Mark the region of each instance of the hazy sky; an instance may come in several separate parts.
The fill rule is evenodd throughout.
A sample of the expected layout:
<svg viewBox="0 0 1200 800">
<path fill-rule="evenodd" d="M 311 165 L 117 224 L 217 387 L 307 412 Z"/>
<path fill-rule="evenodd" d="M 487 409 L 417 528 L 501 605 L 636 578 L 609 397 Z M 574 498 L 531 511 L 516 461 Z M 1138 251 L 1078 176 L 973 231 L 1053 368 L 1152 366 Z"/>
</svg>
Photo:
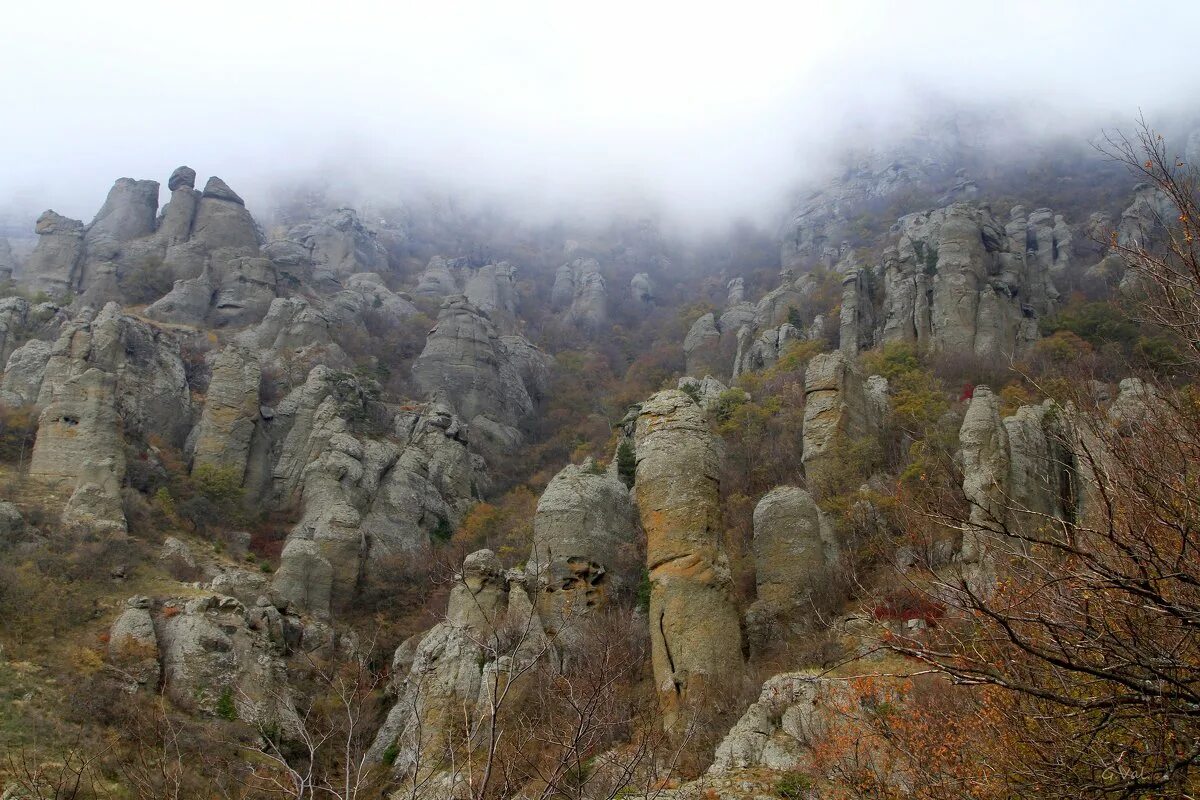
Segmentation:
<svg viewBox="0 0 1200 800">
<path fill-rule="evenodd" d="M 1200 1 L 1158 2 L 876 2 L 549 2 L 319 2 L 260 0 L 173 2 L 9 0 L 0 16 L 0 197 L 90 220 L 116 176 L 164 179 L 181 162 L 224 178 L 254 206 L 273 177 L 325 167 L 384 192 L 427 176 L 485 196 L 503 193 L 530 207 L 601 203 L 639 193 L 703 219 L 763 212 L 838 142 L 845 114 L 867 115 L 885 129 L 911 110 L 910 88 L 927 88 L 987 105 L 1014 103 L 1054 126 L 1098 112 L 1130 115 L 1176 102 L 1197 107 L 1195 46 L 1200 27 Z"/>
</svg>

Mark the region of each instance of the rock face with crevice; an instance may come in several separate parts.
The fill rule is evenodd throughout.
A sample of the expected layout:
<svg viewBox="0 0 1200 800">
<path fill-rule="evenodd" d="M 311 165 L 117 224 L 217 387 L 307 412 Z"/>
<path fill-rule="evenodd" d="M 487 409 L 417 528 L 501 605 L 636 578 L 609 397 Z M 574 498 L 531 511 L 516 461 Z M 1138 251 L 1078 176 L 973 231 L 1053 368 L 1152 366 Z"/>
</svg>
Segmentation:
<svg viewBox="0 0 1200 800">
<path fill-rule="evenodd" d="M 1030 546 L 1018 537 L 1052 535 L 1055 519 L 1072 519 L 1078 513 L 1076 497 L 1080 480 L 1064 411 L 1050 400 L 1040 405 L 1020 407 L 1013 415 L 1001 418 L 999 397 L 986 386 L 976 386 L 959 432 L 960 458 L 963 474 L 963 490 L 971 507 L 969 521 L 963 532 L 959 559 L 984 582 L 992 572 L 995 564 L 1007 552 L 1022 552 Z"/>
<path fill-rule="evenodd" d="M 742 662 L 739 616 L 730 596 L 730 572 L 723 548 L 719 498 L 720 442 L 710 431 L 702 409 L 683 391 L 669 390 L 657 393 L 642 406 L 636 422 L 636 501 L 647 542 L 647 567 L 651 584 L 649 615 L 654 676 L 667 729 L 675 729 L 687 710 L 712 699 L 724 680 L 740 672 Z"/>
<path fill-rule="evenodd" d="M 289 534 L 273 584 L 276 591 L 300 608 L 323 618 L 351 603 L 362 583 L 391 558 L 425 557 L 432 537 L 447 537 L 487 483 L 482 460 L 468 450 L 466 426 L 446 407 L 435 404 L 404 410 L 385 421 L 389 409 L 373 400 L 371 387 L 346 374 L 319 367 L 275 409 L 268 436 L 276 442 L 263 460 L 270 468 L 269 489 L 258 490 L 280 505 L 297 505 L 302 516 Z"/>
</svg>

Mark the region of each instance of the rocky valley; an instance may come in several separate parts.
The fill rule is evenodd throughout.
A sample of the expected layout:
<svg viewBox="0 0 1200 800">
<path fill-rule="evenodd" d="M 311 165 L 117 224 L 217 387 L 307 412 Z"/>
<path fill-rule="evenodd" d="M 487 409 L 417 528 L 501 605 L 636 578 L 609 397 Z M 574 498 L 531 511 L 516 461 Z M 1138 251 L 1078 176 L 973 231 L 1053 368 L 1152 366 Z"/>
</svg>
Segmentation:
<svg viewBox="0 0 1200 800">
<path fill-rule="evenodd" d="M 847 140 L 830 168 L 805 174 L 778 224 L 679 225 L 655 211 L 542 217 L 445 194 L 434 197 L 297 174 L 271 194 L 205 173 L 210 163 L 115 180 L 90 221 L 47 210 L 0 225 L 0 798 L 525 800 L 1188 798 L 1200 791 L 1200 532 L 1196 490 L 1200 452 L 1200 131 L 1193 111 L 1085 139 L 1022 127 L 979 105 L 940 106 L 870 147 Z"/>
</svg>

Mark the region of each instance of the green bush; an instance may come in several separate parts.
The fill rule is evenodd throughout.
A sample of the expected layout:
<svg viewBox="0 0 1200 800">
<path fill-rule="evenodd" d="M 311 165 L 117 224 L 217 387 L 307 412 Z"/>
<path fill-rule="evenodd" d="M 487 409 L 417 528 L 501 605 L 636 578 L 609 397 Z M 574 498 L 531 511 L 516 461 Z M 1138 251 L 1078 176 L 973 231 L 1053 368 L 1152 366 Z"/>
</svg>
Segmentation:
<svg viewBox="0 0 1200 800">
<path fill-rule="evenodd" d="M 785 800 L 804 800 L 809 794 L 813 787 L 812 779 L 805 773 L 793 771 L 784 774 L 775 785 L 775 791 L 777 795 Z"/>
<path fill-rule="evenodd" d="M 643 612 L 648 612 L 652 586 L 648 571 L 643 569 L 640 581 L 637 588 L 636 597 L 636 607 Z"/>
<path fill-rule="evenodd" d="M 616 456 L 617 460 L 618 476 L 626 486 L 632 488 L 635 482 L 636 464 L 636 456 L 634 448 L 631 442 L 624 440 L 618 445 Z"/>
<path fill-rule="evenodd" d="M 238 717 L 237 711 L 234 703 L 231 689 L 226 687 L 218 699 L 215 708 L 215 713 L 222 718 L 231 721 L 236 721 Z"/>
</svg>

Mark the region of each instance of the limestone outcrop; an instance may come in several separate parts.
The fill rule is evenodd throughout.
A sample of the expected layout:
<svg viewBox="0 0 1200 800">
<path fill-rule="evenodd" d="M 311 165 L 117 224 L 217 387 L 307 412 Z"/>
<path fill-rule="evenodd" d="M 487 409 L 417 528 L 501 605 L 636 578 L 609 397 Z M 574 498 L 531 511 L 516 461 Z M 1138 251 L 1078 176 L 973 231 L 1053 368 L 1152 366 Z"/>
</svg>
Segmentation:
<svg viewBox="0 0 1200 800">
<path fill-rule="evenodd" d="M 1077 513 L 1075 496 L 1080 492 L 1080 481 L 1071 446 L 1073 439 L 1062 409 L 1051 401 L 1035 406 L 1022 406 L 1011 416 L 1001 419 L 999 398 L 988 387 L 979 386 L 975 389 L 959 432 L 960 456 L 963 473 L 963 490 L 971 506 L 969 523 L 964 529 L 960 555 L 961 561 L 985 576 L 1004 552 L 1022 552 L 1029 546 L 1017 537 L 1046 535 L 1053 519 L 1072 519 Z"/>
<path fill-rule="evenodd" d="M 260 387 L 262 376 L 261 366 L 257 353 L 230 345 L 219 352 L 211 359 L 211 377 L 199 421 L 189 437 L 192 447 L 192 469 L 204 468 L 231 473 L 241 482 L 245 474 L 249 457 L 252 437 L 260 415 Z"/>
<path fill-rule="evenodd" d="M 702 409 L 684 391 L 668 390 L 657 393 L 642 406 L 636 422 L 636 502 L 647 541 L 647 567 L 651 584 L 649 611 L 654 674 L 667 729 L 674 729 L 686 709 L 692 708 L 742 667 L 740 622 L 729 593 L 730 573 L 723 548 L 719 501 L 720 443 L 710 431 Z"/>
<path fill-rule="evenodd" d="M 320 366 L 275 409 L 272 423 L 279 441 L 271 477 L 271 495 L 281 504 L 299 503 L 303 515 L 289 535 L 272 586 L 297 607 L 323 617 L 352 600 L 362 579 L 391 557 L 419 557 L 427 552 L 432 536 L 449 536 L 487 481 L 481 460 L 468 450 L 467 429 L 447 407 L 436 405 L 402 411 L 394 417 L 392 438 L 376 438 L 362 429 L 361 422 L 386 412 L 355 379 Z"/>
<path fill-rule="evenodd" d="M 450 259 L 435 255 L 429 262 L 419 278 L 414 295 L 445 300 L 461 294 L 468 302 L 485 313 L 502 334 L 517 333 L 516 313 L 518 302 L 516 286 L 517 267 L 506 261 L 488 264 L 481 267 L 472 267 L 467 259 L 462 258 Z"/>
<path fill-rule="evenodd" d="M 217 595 L 204 595 L 191 599 L 166 600 L 152 616 L 162 674 L 163 691 L 175 704 L 209 713 L 235 717 L 250 724 L 278 730 L 286 737 L 298 731 L 300 722 L 289 690 L 281 643 L 272 639 L 269 623 L 274 614 L 258 612 L 259 608 L 249 609 L 233 598 Z M 144 616 L 137 619 L 139 631 L 144 623 Z"/>
<path fill-rule="evenodd" d="M 266 248 L 268 253 L 278 256 L 295 252 L 302 254 L 299 261 L 293 263 L 284 257 L 279 265 L 295 277 L 310 278 L 318 286 L 337 286 L 345 279 L 357 273 L 380 273 L 388 271 L 389 265 L 387 251 L 379 241 L 376 232 L 365 225 L 353 209 L 339 208 L 317 220 L 292 227 L 287 232 L 282 243 L 273 241 Z"/>
<path fill-rule="evenodd" d="M 84 250 L 84 238 L 85 228 L 83 222 L 65 217 L 47 209 L 38 219 L 35 228 L 38 240 L 25 268 L 26 280 L 34 291 L 44 293 L 53 298 L 63 298 L 76 289 Z"/>
<path fill-rule="evenodd" d="M 588 458 L 581 465 L 568 465 L 551 480 L 539 500 L 533 523 L 533 548 L 526 567 L 528 585 L 533 588 L 538 613 L 546 630 L 568 641 L 574 641 L 579 621 L 593 610 L 603 608 L 617 595 L 632 588 L 640 572 L 637 556 L 637 530 L 636 513 L 628 489 L 615 474 L 597 469 Z"/>
<path fill-rule="evenodd" d="M 820 489 L 831 473 L 840 448 L 848 442 L 878 433 L 887 413 L 887 381 L 878 375 L 864 379 L 859 370 L 839 351 L 817 355 L 810 360 L 805 373 L 805 404 L 803 426 L 803 449 L 802 460 L 809 487 Z"/>
<path fill-rule="evenodd" d="M 1041 209 L 1030 223 L 1019 206 L 1013 210 L 1013 220 L 1006 228 L 985 210 L 958 203 L 942 209 L 909 215 L 897 222 L 900 234 L 896 249 L 884 255 L 884 295 L 881 340 L 911 342 L 923 348 L 971 355 L 990 360 L 1007 359 L 1023 353 L 1037 338 L 1037 317 L 1048 312 L 1059 298 L 1052 282 L 1052 270 L 1069 258 L 1066 242 L 1061 251 L 1056 249 L 1055 225 Z"/>
<path fill-rule="evenodd" d="M 516 427 L 533 412 L 534 403 L 521 372 L 533 376 L 528 351 L 515 358 L 510 355 L 516 348 L 502 341 L 487 315 L 463 297 L 457 296 L 444 302 L 435 327 L 431 330 L 424 349 L 412 367 L 414 381 L 427 396 L 442 398 L 481 435 L 507 443 L 521 440 Z"/>
<path fill-rule="evenodd" d="M 115 375 L 93 367 L 81 373 L 54 384 L 42 394 L 42 410 L 38 422 L 38 430 L 29 467 L 30 476 L 58 486 L 72 486 L 86 474 L 87 465 L 110 459 L 118 484 L 124 473 L 124 448 L 117 406 L 117 383 Z"/>
<path fill-rule="evenodd" d="M 146 690 L 157 691 L 161 675 L 158 642 L 151 611 L 152 602 L 149 597 L 135 596 L 127 600 L 125 610 L 111 626 L 107 648 L 108 662 L 118 669 L 128 691 Z"/>
<path fill-rule="evenodd" d="M 158 214 L 158 182 L 121 178 L 115 183 L 95 218 L 87 225 L 47 210 L 37 221 L 39 240 L 26 268 L 26 279 L 32 288 L 60 299 L 75 294 L 83 303 L 98 307 L 110 301 L 136 303 L 155 301 L 151 317 L 184 324 L 242 324 L 259 320 L 277 291 L 274 265 L 260 253 L 261 233 L 241 198 L 217 177 L 210 178 L 202 192 L 195 190 L 195 171 L 182 166 L 174 171 L 168 183 L 172 198 Z M 160 299 L 163 283 L 175 285 L 166 298 Z"/>
<path fill-rule="evenodd" d="M 826 520 L 809 492 L 793 486 L 782 486 L 772 490 L 760 499 L 753 513 L 753 550 L 756 573 L 756 600 L 747 613 L 747 632 L 752 652 L 765 650 L 773 643 L 810 626 L 815 614 L 829 610 L 831 570 L 838 556 L 838 545 L 832 525 Z"/>
<path fill-rule="evenodd" d="M 755 337 L 753 330 L 748 326 L 741 327 L 738 334 L 738 348 L 735 357 L 734 378 L 744 373 L 764 370 L 774 366 L 792 343 L 802 341 L 807 338 L 804 332 L 785 322 L 777 328 L 769 328 Z"/>
<path fill-rule="evenodd" d="M 157 435 L 176 447 L 182 445 L 192 422 L 192 404 L 178 338 L 170 332 L 123 314 L 117 304 L 109 303 L 92 319 L 82 316 L 64 325 L 49 354 L 38 391 L 37 406 L 48 407 L 66 382 L 95 368 L 111 376 L 114 382 L 115 405 L 126 434 Z"/>
<path fill-rule="evenodd" d="M 559 267 L 556 273 L 551 298 L 552 308 L 563 313 L 564 322 L 594 333 L 607 321 L 607 293 L 605 280 L 599 270 L 599 263 L 593 258 L 581 258 Z"/>
<path fill-rule="evenodd" d="M 519 631 L 531 633 L 538 623 L 523 587 L 507 579 L 494 553 L 485 549 L 466 556 L 450 595 L 444 622 L 402 644 L 396 651 L 393 668 L 397 676 L 396 701 L 368 751 L 368 762 L 391 761 L 392 777 L 427 787 L 437 796 L 456 796 L 453 781 L 462 779 L 447 767 L 477 745 L 486 717 L 487 699 L 495 684 L 504 685 L 505 675 L 546 651 L 542 643 L 532 650 L 518 646 L 513 653 L 499 654 L 504 648 L 497 633 L 507 618 L 515 623 Z"/>
<path fill-rule="evenodd" d="M 647 273 L 642 272 L 634 275 L 630 282 L 630 295 L 635 307 L 643 307 L 652 306 L 657 301 L 655 283 Z"/>
</svg>

